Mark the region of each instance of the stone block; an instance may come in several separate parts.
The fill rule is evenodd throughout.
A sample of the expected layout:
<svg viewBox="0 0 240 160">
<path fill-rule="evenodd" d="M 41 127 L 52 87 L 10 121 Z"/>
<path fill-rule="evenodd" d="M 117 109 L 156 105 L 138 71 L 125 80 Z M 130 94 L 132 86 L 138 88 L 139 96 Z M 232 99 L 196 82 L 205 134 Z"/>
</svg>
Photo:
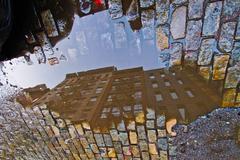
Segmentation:
<svg viewBox="0 0 240 160">
<path fill-rule="evenodd" d="M 142 152 L 142 159 L 145 160 L 150 160 L 149 153 L 147 152 Z"/>
<path fill-rule="evenodd" d="M 164 129 L 157 129 L 159 139 L 160 138 L 162 138 L 167 136 L 166 130 Z"/>
<path fill-rule="evenodd" d="M 222 9 L 222 1 L 216 1 L 218 2 L 208 3 L 208 4 L 206 8 L 204 20 L 203 27 L 203 36 L 216 36 L 219 28 L 220 22 L 220 17 Z"/>
<path fill-rule="evenodd" d="M 167 151 L 168 149 L 168 143 L 166 138 L 159 138 L 158 141 L 158 147 L 160 150 Z"/>
<path fill-rule="evenodd" d="M 155 130 L 147 130 L 148 140 L 150 142 L 155 143 L 157 139 L 156 132 Z"/>
<path fill-rule="evenodd" d="M 154 129 L 155 128 L 154 121 L 155 120 L 147 120 L 146 123 L 146 127 L 149 129 Z"/>
<path fill-rule="evenodd" d="M 86 137 L 88 142 L 91 143 L 95 143 L 94 136 L 93 137 L 93 132 L 91 131 L 86 131 L 85 133 L 85 137 Z"/>
<path fill-rule="evenodd" d="M 155 119 L 155 111 L 153 109 L 149 108 L 147 108 L 147 112 L 146 117 L 148 119 Z"/>
<path fill-rule="evenodd" d="M 214 39 L 203 39 L 201 43 L 200 52 L 199 51 L 198 62 L 197 61 L 198 65 L 209 65 L 211 62 L 214 52 L 214 51 L 216 48 L 216 40 Z"/>
<path fill-rule="evenodd" d="M 158 115 L 157 120 L 157 126 L 161 128 L 165 127 L 166 119 L 165 120 L 165 115 Z"/>
<path fill-rule="evenodd" d="M 158 153 L 157 149 L 155 144 L 151 144 L 150 142 L 149 147 L 149 153 L 153 155 L 157 155 Z"/>
<path fill-rule="evenodd" d="M 131 145 L 131 150 L 133 157 L 140 157 L 140 153 L 139 149 L 137 145 Z"/>
<path fill-rule="evenodd" d="M 221 31 L 220 36 L 218 43 L 218 45 L 221 51 L 224 52 L 230 52 L 232 50 L 234 42 L 234 34 L 236 26 L 237 23 L 235 22 L 226 22 L 228 23 L 223 23 L 221 27 Z"/>
<path fill-rule="evenodd" d="M 240 53 L 239 55 L 240 51 L 240 42 L 235 42 L 234 47 L 232 51 L 231 58 L 231 65 L 233 65 L 240 64 Z"/>
<path fill-rule="evenodd" d="M 119 134 L 119 138 L 123 146 L 124 145 L 129 145 L 129 143 L 128 134 L 125 132 L 120 132 Z"/>
<path fill-rule="evenodd" d="M 225 107 L 231 107 L 235 105 L 236 90 L 237 89 L 228 89 L 224 91 L 223 95 L 222 106 Z"/>
<path fill-rule="evenodd" d="M 126 147 L 122 147 L 123 153 L 125 156 L 131 156 L 131 153 L 130 146 L 124 146 Z"/>
<path fill-rule="evenodd" d="M 108 148 L 108 157 L 111 158 L 115 158 L 116 157 L 116 153 L 114 148 Z"/>
<path fill-rule="evenodd" d="M 188 21 L 187 26 L 186 44 L 186 50 L 198 50 L 200 46 L 201 40 L 202 24 L 202 20 L 196 20 L 198 21 L 191 20 L 193 21 Z"/>
<path fill-rule="evenodd" d="M 156 9 L 156 23 L 157 25 L 161 24 L 160 25 L 164 24 L 168 21 L 169 13 L 169 7 L 170 5 L 169 0 L 157 0 L 155 1 Z"/>
<path fill-rule="evenodd" d="M 117 154 L 118 154 L 122 153 L 122 149 L 121 144 L 120 142 L 113 142 L 113 145 Z"/>
<path fill-rule="evenodd" d="M 146 139 L 146 137 L 145 126 L 137 126 L 137 131 L 139 140 L 140 139 Z"/>
<path fill-rule="evenodd" d="M 186 21 L 187 7 L 183 6 L 181 7 L 179 7 L 174 10 L 172 17 L 170 28 L 171 33 L 174 39 L 178 39 L 186 37 L 185 36 Z"/>
<path fill-rule="evenodd" d="M 110 147 L 113 146 L 111 136 L 108 134 L 103 134 L 104 139 L 106 146 Z"/>
<path fill-rule="evenodd" d="M 188 15 L 189 19 L 201 18 L 203 14 L 203 6 L 204 0 L 189 0 L 189 4 Z"/>
<path fill-rule="evenodd" d="M 133 144 L 137 144 L 138 143 L 138 139 L 137 134 L 136 132 L 130 131 L 129 134 L 130 143 Z"/>
<path fill-rule="evenodd" d="M 238 19 L 238 23 L 236 31 L 235 38 L 236 40 L 240 40 L 240 16 Z"/>
<path fill-rule="evenodd" d="M 166 49 L 170 48 L 169 47 L 169 27 L 167 26 L 162 26 L 158 25 L 160 26 L 156 27 L 156 46 L 159 51 Z"/>
<path fill-rule="evenodd" d="M 199 73 L 204 79 L 209 80 L 212 72 L 212 67 L 210 66 L 200 66 L 199 69 Z"/>
<path fill-rule="evenodd" d="M 226 88 L 236 88 L 238 84 L 240 81 L 240 70 L 239 66 L 232 66 L 234 67 L 229 67 L 228 69 L 226 78 L 224 86 Z"/>
<path fill-rule="evenodd" d="M 187 51 L 186 53 L 185 51 L 184 60 L 184 64 L 185 66 L 196 67 L 197 62 L 198 58 L 198 51 Z"/>
<path fill-rule="evenodd" d="M 127 129 L 130 130 L 137 130 L 135 129 L 136 125 L 135 121 L 129 121 L 128 126 L 127 124 Z"/>
<path fill-rule="evenodd" d="M 224 1 L 223 10 L 223 19 L 224 17 L 227 21 L 228 20 L 232 19 L 238 16 L 239 15 L 240 7 L 240 1 L 238 0 L 226 0 Z"/>
<path fill-rule="evenodd" d="M 101 147 L 105 146 L 105 145 L 102 134 L 94 134 L 95 139 L 98 146 Z"/>
<path fill-rule="evenodd" d="M 140 140 L 139 142 L 139 146 L 141 151 L 148 151 L 148 142 L 147 144 L 146 140 Z"/>
<path fill-rule="evenodd" d="M 215 55 L 214 57 L 213 72 L 213 80 L 222 80 L 226 77 L 225 76 L 226 71 L 230 56 L 228 55 Z"/>
<path fill-rule="evenodd" d="M 168 152 L 166 151 L 160 151 L 160 160 L 168 160 Z"/>
<path fill-rule="evenodd" d="M 110 134 L 111 136 L 113 141 L 118 141 L 119 140 L 118 131 L 114 129 L 112 129 L 110 130 Z"/>
<path fill-rule="evenodd" d="M 181 65 L 182 59 L 182 57 L 183 47 L 181 43 L 174 43 L 171 45 L 170 52 L 170 60 L 169 65 L 172 66 Z"/>
</svg>

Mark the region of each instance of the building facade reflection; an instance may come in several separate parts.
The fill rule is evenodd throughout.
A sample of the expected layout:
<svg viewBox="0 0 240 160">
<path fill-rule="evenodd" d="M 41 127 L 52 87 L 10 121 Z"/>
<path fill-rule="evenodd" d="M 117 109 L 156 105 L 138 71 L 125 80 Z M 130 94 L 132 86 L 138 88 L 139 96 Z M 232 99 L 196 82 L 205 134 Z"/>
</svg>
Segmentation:
<svg viewBox="0 0 240 160">
<path fill-rule="evenodd" d="M 207 113 L 221 105 L 222 92 L 220 90 L 222 83 L 210 84 L 205 81 L 202 77 L 190 69 L 183 69 L 181 66 L 168 69 L 160 69 L 145 71 L 141 68 L 135 68 L 123 70 L 118 70 L 114 67 L 107 67 L 83 72 L 67 74 L 65 80 L 58 85 L 42 97 L 37 100 L 34 104 L 45 104 L 52 110 L 59 113 L 64 118 L 76 123 L 86 121 L 93 125 L 99 126 L 108 124 L 110 126 L 112 122 L 119 123 L 123 120 L 129 121 L 134 119 L 140 114 L 145 115 L 148 110 L 152 110 L 157 113 L 162 114 L 166 114 L 166 119 L 176 119 L 181 123 L 188 123 L 195 120 L 198 117 Z M 228 98 L 223 99 L 225 102 L 227 100 L 235 105 L 237 102 L 229 100 L 232 94 L 228 93 Z"/>
</svg>

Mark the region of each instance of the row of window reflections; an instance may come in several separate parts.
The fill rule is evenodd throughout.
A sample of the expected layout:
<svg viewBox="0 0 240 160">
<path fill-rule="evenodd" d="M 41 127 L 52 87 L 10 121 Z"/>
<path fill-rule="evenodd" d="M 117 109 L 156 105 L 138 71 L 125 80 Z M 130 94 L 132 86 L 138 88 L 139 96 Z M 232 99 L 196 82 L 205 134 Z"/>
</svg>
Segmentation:
<svg viewBox="0 0 240 160">
<path fill-rule="evenodd" d="M 169 93 L 171 98 L 174 100 L 180 99 L 179 98 L 178 94 L 174 91 L 172 91 Z M 164 100 L 162 94 L 158 93 L 156 95 L 155 93 L 155 98 L 157 102 L 163 101 Z M 188 97 L 192 98 L 195 97 L 195 96 L 191 90 L 185 90 L 185 94 L 186 93 Z"/>
<path fill-rule="evenodd" d="M 119 117 L 121 114 L 121 109 L 122 107 L 122 111 L 123 115 L 125 113 L 130 113 L 134 112 L 134 114 L 137 114 L 143 110 L 142 104 L 137 104 L 133 106 L 114 107 L 107 107 L 103 108 L 100 118 L 105 119 L 103 118 L 107 118 L 109 114 L 111 114 L 116 117 Z"/>
<path fill-rule="evenodd" d="M 155 79 L 157 77 L 153 74 L 155 73 L 150 73 L 149 78 L 151 79 Z M 163 78 L 167 76 L 163 73 L 161 72 L 160 72 L 160 77 Z M 175 72 L 171 72 L 171 75 L 174 76 L 177 74 Z M 169 74 L 168 73 L 168 75 L 169 75 Z"/>
<path fill-rule="evenodd" d="M 170 81 L 166 80 L 164 80 L 164 85 L 167 87 L 171 86 L 171 85 Z M 152 88 L 158 88 L 159 86 L 157 82 L 153 82 L 152 84 Z M 177 80 L 178 84 L 183 85 L 183 81 L 180 79 Z"/>
</svg>

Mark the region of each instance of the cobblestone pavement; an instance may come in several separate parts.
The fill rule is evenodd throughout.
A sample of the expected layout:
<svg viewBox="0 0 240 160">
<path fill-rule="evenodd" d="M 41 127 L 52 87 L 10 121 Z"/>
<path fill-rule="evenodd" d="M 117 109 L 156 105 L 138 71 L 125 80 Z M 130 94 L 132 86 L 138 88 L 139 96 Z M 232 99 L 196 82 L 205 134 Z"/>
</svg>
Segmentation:
<svg viewBox="0 0 240 160">
<path fill-rule="evenodd" d="M 35 106 L 32 108 L 24 108 L 20 105 L 14 102 L 2 100 L 1 104 L 0 115 L 0 158 L 5 159 L 113 159 L 227 159 L 239 159 L 240 150 L 238 145 L 240 135 L 239 126 L 239 109 L 219 109 L 201 118 L 190 124 L 187 128 L 180 126 L 176 127 L 177 137 L 173 138 L 166 133 L 165 120 L 165 115 L 157 115 L 148 117 L 147 113 L 137 116 L 135 121 L 122 123 L 114 125 L 109 129 L 103 130 L 96 128 L 92 128 L 87 123 L 73 124 L 68 120 L 61 119 L 59 114 L 48 110 L 47 106 Z M 170 64 L 167 66 L 180 65 L 189 65 L 197 70 L 205 79 L 215 81 L 224 81 L 223 90 L 223 102 L 222 106 L 226 107 L 231 106 L 239 106 L 240 102 L 240 93 L 239 89 L 240 71 L 240 1 L 236 0 L 211 1 L 205 0 L 166 0 L 156 0 L 155 9 L 158 24 L 156 27 L 156 47 L 160 52 L 160 56 Z M 146 8 L 142 15 L 148 14 L 152 18 L 154 13 L 152 9 Z M 147 34 L 152 27 L 152 23 L 146 23 L 143 27 Z M 152 120 L 156 127 L 147 126 L 147 120 Z M 147 6 L 152 4 L 146 4 L 141 0 L 141 6 Z M 152 35 L 144 35 L 148 38 Z"/>
<path fill-rule="evenodd" d="M 166 125 L 165 115 L 156 115 L 154 111 L 148 109 L 147 113 L 139 113 L 134 120 L 128 121 L 121 121 L 120 123 L 109 126 L 98 128 L 93 128 L 86 122 L 72 124 L 68 119 L 62 119 L 58 113 L 48 110 L 46 105 L 35 106 L 32 108 L 25 108 L 18 103 L 11 100 L 9 101 L 2 101 L 0 119 L 0 142 L 1 140 L 0 155 L 0 159 L 220 159 L 239 159 L 240 147 L 238 146 L 240 142 L 240 108 L 235 108 L 217 109 L 211 113 L 201 117 L 189 125 L 178 125 L 173 128 L 177 135 L 176 137 L 172 137 L 167 133 L 165 123 Z"/>
<path fill-rule="evenodd" d="M 124 122 L 114 125 L 107 129 L 92 128 L 87 122 L 77 124 L 73 124 L 68 120 L 61 119 L 58 113 L 49 111 L 45 105 L 32 107 L 33 109 L 28 108 L 24 109 L 21 105 L 10 101 L 6 101 L 1 106 L 1 112 L 0 119 L 1 123 L 0 136 L 1 145 L 0 152 L 1 159 L 85 159 L 162 159 L 175 158 L 176 154 L 175 149 L 177 148 L 172 145 L 171 137 L 167 135 L 165 127 L 165 115 L 155 115 L 154 111 L 143 113 L 136 117 L 136 121 Z M 151 124 L 147 121 L 151 121 L 155 127 Z"/>
</svg>

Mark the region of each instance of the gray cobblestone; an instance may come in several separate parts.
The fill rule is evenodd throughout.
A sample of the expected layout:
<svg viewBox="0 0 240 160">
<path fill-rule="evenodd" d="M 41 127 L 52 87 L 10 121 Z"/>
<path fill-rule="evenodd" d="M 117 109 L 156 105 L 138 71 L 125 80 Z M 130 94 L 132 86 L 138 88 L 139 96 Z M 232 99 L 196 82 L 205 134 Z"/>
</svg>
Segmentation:
<svg viewBox="0 0 240 160">
<path fill-rule="evenodd" d="M 223 11 L 223 15 L 225 19 L 231 19 L 239 15 L 240 11 L 240 1 L 238 0 L 225 0 L 224 3 Z"/>
<path fill-rule="evenodd" d="M 161 24 L 161 25 L 166 23 L 168 21 L 169 13 L 169 4 L 170 6 L 169 0 L 156 0 L 156 23 L 157 25 Z"/>
<path fill-rule="evenodd" d="M 186 42 L 186 50 L 198 50 L 200 46 L 201 40 L 201 36 L 202 24 L 202 20 L 197 20 L 199 21 L 188 21 L 187 29 Z"/>
<path fill-rule="evenodd" d="M 216 48 L 216 43 L 215 39 L 203 39 L 201 43 L 201 46 L 198 58 L 198 65 L 208 65 L 210 64 L 214 53 L 214 49 Z"/>
<path fill-rule="evenodd" d="M 187 8 L 184 6 L 176 8 L 174 12 L 173 13 L 171 23 L 170 30 L 172 35 L 174 39 L 184 38 L 185 37 L 186 23 Z"/>
<path fill-rule="evenodd" d="M 181 63 L 182 57 L 183 47 L 181 43 L 175 43 L 171 45 L 170 58 L 170 60 L 169 65 L 171 66 L 180 65 Z"/>
<path fill-rule="evenodd" d="M 234 41 L 234 34 L 236 26 L 236 22 L 227 22 L 229 23 L 224 23 L 221 28 L 221 32 L 218 45 L 222 52 L 230 52 L 232 50 L 234 42 L 233 39 Z"/>
<path fill-rule="evenodd" d="M 189 0 L 189 3 L 188 16 L 190 19 L 199 18 L 201 18 L 203 14 L 203 6 L 204 0 Z"/>
<path fill-rule="evenodd" d="M 222 8 L 222 2 L 220 1 L 217 2 L 209 3 L 207 6 L 205 13 L 204 21 L 203 26 L 203 35 L 206 36 L 211 36 L 216 35 L 219 27 L 220 20 L 220 16 Z"/>
</svg>

